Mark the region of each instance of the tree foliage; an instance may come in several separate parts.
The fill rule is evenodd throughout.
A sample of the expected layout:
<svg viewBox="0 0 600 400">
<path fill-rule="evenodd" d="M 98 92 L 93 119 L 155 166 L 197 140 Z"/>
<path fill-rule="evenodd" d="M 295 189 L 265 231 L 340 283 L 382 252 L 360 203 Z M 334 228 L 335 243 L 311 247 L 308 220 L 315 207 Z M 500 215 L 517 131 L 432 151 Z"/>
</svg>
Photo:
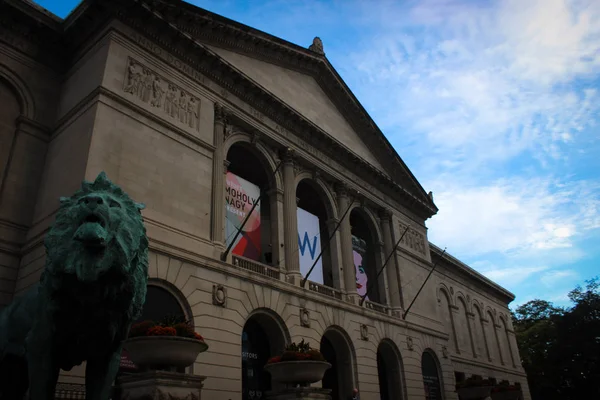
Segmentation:
<svg viewBox="0 0 600 400">
<path fill-rule="evenodd" d="M 600 282 L 598 278 L 586 281 L 586 289 L 578 286 L 569 293 L 569 297 L 573 304 L 570 308 L 555 307 L 552 303 L 542 300 L 533 300 L 518 307 L 512 315 L 514 327 L 523 364 L 528 376 L 530 390 L 533 400 L 575 400 L 587 398 L 600 399 Z"/>
</svg>

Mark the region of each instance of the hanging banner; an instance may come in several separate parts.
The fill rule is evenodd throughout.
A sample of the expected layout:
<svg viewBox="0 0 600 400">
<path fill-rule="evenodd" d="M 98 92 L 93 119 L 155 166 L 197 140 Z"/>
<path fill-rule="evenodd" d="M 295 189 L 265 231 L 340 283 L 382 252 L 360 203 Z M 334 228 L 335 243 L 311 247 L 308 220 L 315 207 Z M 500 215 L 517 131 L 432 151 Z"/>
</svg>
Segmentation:
<svg viewBox="0 0 600 400">
<path fill-rule="evenodd" d="M 302 276 L 306 277 L 316 258 L 321 252 L 319 218 L 316 216 L 300 208 L 297 208 L 298 234 L 298 240 L 300 263 L 300 271 Z M 310 280 L 317 283 L 323 284 L 323 277 L 322 258 L 320 258 L 316 264 L 310 276 Z"/>
<path fill-rule="evenodd" d="M 366 242 L 363 240 L 353 235 L 352 234 L 353 256 L 354 263 L 356 274 L 356 286 L 357 292 L 360 296 L 364 296 L 366 294 L 368 283 L 368 279 L 366 270 L 367 266 L 365 265 L 366 261 Z M 369 300 L 368 295 L 365 300 Z"/>
<path fill-rule="evenodd" d="M 225 196 L 226 206 L 226 246 L 230 245 L 237 231 L 242 224 L 252 207 L 254 202 L 260 197 L 260 191 L 259 187 L 237 176 L 229 171 L 226 176 L 226 192 Z M 256 261 L 260 261 L 261 255 L 261 238 L 260 229 L 261 225 L 260 210 L 260 202 L 254 210 L 244 227 L 242 231 L 238 236 L 232 249 L 232 253 Z"/>
</svg>

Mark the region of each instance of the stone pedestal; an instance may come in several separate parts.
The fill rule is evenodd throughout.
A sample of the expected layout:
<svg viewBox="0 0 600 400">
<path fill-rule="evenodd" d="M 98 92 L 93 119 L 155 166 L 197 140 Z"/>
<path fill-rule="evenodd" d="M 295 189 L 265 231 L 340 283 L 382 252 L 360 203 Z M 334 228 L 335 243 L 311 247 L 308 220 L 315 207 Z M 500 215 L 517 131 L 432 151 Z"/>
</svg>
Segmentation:
<svg viewBox="0 0 600 400">
<path fill-rule="evenodd" d="M 122 377 L 117 381 L 117 390 L 120 391 L 122 400 L 159 400 L 165 399 L 174 400 L 200 400 L 203 382 L 207 377 L 166 371 L 149 371 Z"/>
<path fill-rule="evenodd" d="M 331 391 L 330 389 L 317 388 L 313 387 L 299 387 L 295 388 L 288 388 L 276 391 L 270 391 L 266 393 L 266 400 L 306 400 L 311 399 L 328 400 L 332 399 L 330 395 Z"/>
</svg>

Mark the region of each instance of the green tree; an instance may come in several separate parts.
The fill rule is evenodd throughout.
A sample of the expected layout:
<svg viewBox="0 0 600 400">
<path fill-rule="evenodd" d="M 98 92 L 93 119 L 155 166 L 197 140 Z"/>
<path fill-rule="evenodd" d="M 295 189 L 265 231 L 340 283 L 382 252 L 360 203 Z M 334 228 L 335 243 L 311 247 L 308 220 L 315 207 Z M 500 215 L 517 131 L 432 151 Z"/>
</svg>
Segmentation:
<svg viewBox="0 0 600 400">
<path fill-rule="evenodd" d="M 514 325 L 523 365 L 528 375 L 530 390 L 533 400 L 573 400 L 587 398 L 600 398 L 600 284 L 596 278 L 588 281 L 585 290 L 578 286 L 568 294 L 573 306 L 567 309 L 558 307 L 547 301 L 541 300 L 533 300 L 518 307 L 513 314 Z"/>
</svg>

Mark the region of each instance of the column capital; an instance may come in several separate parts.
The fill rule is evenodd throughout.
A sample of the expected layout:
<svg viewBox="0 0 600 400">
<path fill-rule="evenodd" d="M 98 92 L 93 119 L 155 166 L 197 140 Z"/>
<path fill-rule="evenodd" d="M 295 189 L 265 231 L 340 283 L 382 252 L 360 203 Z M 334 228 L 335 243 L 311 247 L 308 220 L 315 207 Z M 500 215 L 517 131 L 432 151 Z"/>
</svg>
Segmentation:
<svg viewBox="0 0 600 400">
<path fill-rule="evenodd" d="M 227 113 L 228 115 L 226 108 L 219 103 L 214 102 L 214 119 L 215 123 L 226 124 L 227 120 Z"/>
<path fill-rule="evenodd" d="M 231 163 L 229 160 L 225 160 L 223 161 L 224 169 L 224 174 L 227 174 L 228 172 L 228 168 Z"/>
<path fill-rule="evenodd" d="M 347 184 L 343 182 L 339 182 L 335 185 L 335 189 L 339 197 L 348 197 L 349 189 Z"/>
<path fill-rule="evenodd" d="M 287 148 L 280 151 L 280 158 L 283 160 L 284 164 L 291 165 L 293 166 L 294 162 L 295 155 L 295 151 L 291 148 Z"/>
<path fill-rule="evenodd" d="M 378 214 L 379 214 L 379 218 L 383 221 L 391 222 L 393 214 L 393 212 L 392 210 L 388 208 L 382 207 L 381 209 L 380 207 Z"/>
</svg>

